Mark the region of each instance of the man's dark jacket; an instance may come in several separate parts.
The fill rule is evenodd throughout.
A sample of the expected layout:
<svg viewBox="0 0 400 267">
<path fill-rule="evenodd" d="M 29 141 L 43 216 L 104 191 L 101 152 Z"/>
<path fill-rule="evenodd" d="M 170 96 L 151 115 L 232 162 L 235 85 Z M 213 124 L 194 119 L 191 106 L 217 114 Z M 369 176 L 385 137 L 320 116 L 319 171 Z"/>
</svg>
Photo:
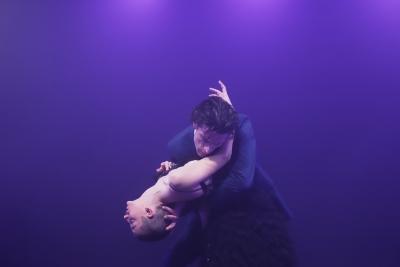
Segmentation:
<svg viewBox="0 0 400 267">
<path fill-rule="evenodd" d="M 290 212 L 274 187 L 273 183 L 260 166 L 256 164 L 256 143 L 251 122 L 247 116 L 243 114 L 239 114 L 239 124 L 235 132 L 235 135 L 231 159 L 227 164 L 212 177 L 214 188 L 206 198 L 206 202 L 209 210 L 208 223 L 210 223 L 223 213 L 246 206 L 246 200 L 251 199 L 248 195 L 255 195 L 251 192 L 257 191 L 259 196 L 269 196 L 264 201 L 273 202 L 268 204 L 274 206 L 275 213 L 280 213 L 283 218 L 290 219 Z M 193 139 L 194 136 L 193 127 L 189 126 L 175 136 L 168 144 L 168 150 L 171 160 L 179 165 L 183 165 L 189 161 L 199 159 L 195 147 Z M 171 254 L 168 261 L 167 266 L 184 266 L 192 259 L 187 259 L 188 255 L 192 255 L 199 254 L 191 250 L 198 249 L 189 242 L 199 242 L 196 238 L 188 236 L 185 241 L 179 242 L 175 249 Z M 253 207 L 255 205 L 261 208 L 264 206 L 262 197 L 248 203 Z M 197 233 L 204 236 L 199 229 L 195 229 L 193 225 L 198 224 L 193 221 L 189 235 L 193 236 Z"/>
</svg>

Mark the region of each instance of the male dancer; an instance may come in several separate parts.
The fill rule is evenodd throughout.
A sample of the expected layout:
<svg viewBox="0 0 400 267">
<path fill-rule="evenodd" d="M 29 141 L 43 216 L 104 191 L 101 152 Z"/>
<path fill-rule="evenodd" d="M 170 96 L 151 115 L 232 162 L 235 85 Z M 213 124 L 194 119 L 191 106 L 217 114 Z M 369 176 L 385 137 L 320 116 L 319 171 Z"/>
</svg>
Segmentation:
<svg viewBox="0 0 400 267">
<path fill-rule="evenodd" d="M 293 253 L 286 226 L 287 221 L 290 217 L 289 212 L 276 191 L 271 181 L 260 167 L 256 165 L 256 143 L 251 123 L 246 115 L 236 113 L 229 98 L 225 85 L 220 80 L 221 90 L 210 88 L 212 92 L 209 98 L 200 103 L 192 112 L 192 125 L 181 132 L 169 142 L 168 146 L 172 161 L 181 165 L 191 160 L 212 155 L 218 148 L 222 146 L 229 135 L 234 133 L 234 142 L 231 159 L 224 167 L 213 175 L 213 189 L 206 198 L 206 203 L 199 209 L 207 211 L 207 225 L 202 225 L 197 218 L 193 220 L 186 236 L 177 243 L 169 256 L 166 265 L 172 267 L 186 266 L 197 258 L 201 259 L 202 266 L 293 266 Z"/>
</svg>

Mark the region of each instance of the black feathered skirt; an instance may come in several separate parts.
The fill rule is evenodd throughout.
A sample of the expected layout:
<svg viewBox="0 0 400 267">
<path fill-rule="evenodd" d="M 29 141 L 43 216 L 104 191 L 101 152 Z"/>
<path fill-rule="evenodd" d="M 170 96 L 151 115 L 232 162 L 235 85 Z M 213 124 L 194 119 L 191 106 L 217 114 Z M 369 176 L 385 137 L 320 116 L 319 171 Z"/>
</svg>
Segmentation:
<svg viewBox="0 0 400 267">
<path fill-rule="evenodd" d="M 294 249 L 290 238 L 287 224 L 287 220 L 282 217 L 280 213 L 273 210 L 253 208 L 246 208 L 233 210 L 219 215 L 210 220 L 205 232 L 206 233 L 204 245 L 205 252 L 202 261 L 202 266 L 209 267 L 270 267 L 291 267 L 295 265 Z"/>
</svg>

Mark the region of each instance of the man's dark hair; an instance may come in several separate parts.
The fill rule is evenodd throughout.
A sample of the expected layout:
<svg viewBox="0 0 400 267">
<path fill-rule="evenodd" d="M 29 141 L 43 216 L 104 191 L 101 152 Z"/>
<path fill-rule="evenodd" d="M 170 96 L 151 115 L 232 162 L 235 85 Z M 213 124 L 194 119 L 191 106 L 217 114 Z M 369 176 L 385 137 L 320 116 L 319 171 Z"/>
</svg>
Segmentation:
<svg viewBox="0 0 400 267">
<path fill-rule="evenodd" d="M 167 212 L 160 207 L 162 206 L 158 206 L 155 211 L 153 218 L 150 219 L 143 216 L 141 217 L 142 223 L 141 230 L 141 234 L 136 236 L 138 239 L 144 241 L 157 241 L 162 239 L 168 235 L 169 231 L 165 230 L 167 224 L 164 218 L 165 215 L 167 215 Z"/>
<path fill-rule="evenodd" d="M 194 108 L 192 112 L 191 117 L 192 122 L 200 126 L 205 126 L 214 131 L 220 134 L 231 133 L 235 130 L 238 124 L 238 118 L 237 113 L 230 104 L 225 101 L 219 97 L 213 96 L 204 100 Z"/>
</svg>

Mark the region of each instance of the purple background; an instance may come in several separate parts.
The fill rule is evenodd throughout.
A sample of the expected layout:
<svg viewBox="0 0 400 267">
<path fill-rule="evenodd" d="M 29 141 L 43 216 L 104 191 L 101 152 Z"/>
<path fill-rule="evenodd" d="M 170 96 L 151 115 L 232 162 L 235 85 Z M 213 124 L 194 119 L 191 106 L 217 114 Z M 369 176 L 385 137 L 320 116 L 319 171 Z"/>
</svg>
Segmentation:
<svg viewBox="0 0 400 267">
<path fill-rule="evenodd" d="M 5 1 L 0 2 L 0 72 L 1 238 L 1 266 L 159 266 L 166 249 L 173 243 L 173 237 L 159 243 L 149 244 L 134 240 L 122 218 L 126 200 L 135 198 L 150 184 L 153 171 L 167 157 L 166 142 L 179 130 L 188 125 L 191 108 L 208 94 L 208 87 L 216 86 L 219 79 L 225 81 L 236 109 L 251 116 L 257 139 L 258 160 L 270 174 L 294 215 L 293 230 L 300 266 L 308 267 L 333 266 L 400 266 L 400 225 L 399 138 L 400 2 L 387 0 L 296 1 L 292 0 L 171 1 L 163 0 L 57 1 Z"/>
</svg>

